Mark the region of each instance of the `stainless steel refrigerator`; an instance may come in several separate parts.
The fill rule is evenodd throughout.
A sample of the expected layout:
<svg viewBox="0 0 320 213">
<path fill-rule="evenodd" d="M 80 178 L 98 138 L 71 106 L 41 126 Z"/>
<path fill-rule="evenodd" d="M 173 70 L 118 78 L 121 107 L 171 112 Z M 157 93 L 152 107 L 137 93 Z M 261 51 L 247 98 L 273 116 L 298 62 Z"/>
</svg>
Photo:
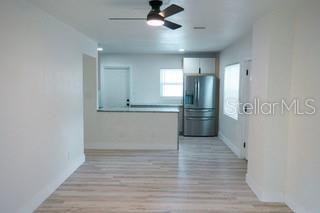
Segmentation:
<svg viewBox="0 0 320 213">
<path fill-rule="evenodd" d="M 197 75 L 185 75 L 184 84 L 184 136 L 217 136 L 217 102 L 218 80 L 214 75 L 210 74 L 201 74 Z"/>
</svg>

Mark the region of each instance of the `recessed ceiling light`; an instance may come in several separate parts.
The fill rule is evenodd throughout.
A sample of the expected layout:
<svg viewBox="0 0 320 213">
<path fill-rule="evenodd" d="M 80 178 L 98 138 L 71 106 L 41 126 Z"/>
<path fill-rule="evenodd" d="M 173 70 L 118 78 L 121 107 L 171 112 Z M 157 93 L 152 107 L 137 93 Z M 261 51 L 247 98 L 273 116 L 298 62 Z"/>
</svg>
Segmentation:
<svg viewBox="0 0 320 213">
<path fill-rule="evenodd" d="M 97 50 L 98 52 L 102 52 L 103 50 L 103 48 L 102 47 L 98 47 Z"/>
<path fill-rule="evenodd" d="M 180 51 L 178 52 L 184 52 L 186 50 L 182 48 L 178 50 Z"/>
</svg>

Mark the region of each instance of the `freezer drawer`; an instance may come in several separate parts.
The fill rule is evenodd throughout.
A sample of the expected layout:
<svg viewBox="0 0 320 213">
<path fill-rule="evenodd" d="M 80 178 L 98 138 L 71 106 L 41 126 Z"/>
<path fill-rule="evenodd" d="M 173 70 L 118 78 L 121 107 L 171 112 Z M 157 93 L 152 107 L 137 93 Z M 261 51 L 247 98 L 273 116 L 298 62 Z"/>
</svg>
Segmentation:
<svg viewBox="0 0 320 213">
<path fill-rule="evenodd" d="M 216 115 L 216 111 L 213 107 L 213 109 L 184 109 L 184 116 L 187 117 L 215 117 Z"/>
<path fill-rule="evenodd" d="M 216 131 L 215 133 L 216 126 L 215 128 L 216 122 L 216 118 L 214 117 L 185 117 L 184 120 L 184 135 L 187 136 L 216 136 Z"/>
</svg>

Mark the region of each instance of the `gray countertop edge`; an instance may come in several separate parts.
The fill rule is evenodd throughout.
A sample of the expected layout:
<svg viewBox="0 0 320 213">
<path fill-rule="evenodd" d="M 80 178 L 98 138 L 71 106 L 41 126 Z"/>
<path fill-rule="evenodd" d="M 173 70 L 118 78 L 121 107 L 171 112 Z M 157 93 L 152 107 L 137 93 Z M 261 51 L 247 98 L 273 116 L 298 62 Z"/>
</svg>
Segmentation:
<svg viewBox="0 0 320 213">
<path fill-rule="evenodd" d="M 131 104 L 131 107 L 136 108 L 164 108 L 179 107 L 183 107 L 183 105 L 181 104 Z"/>
<path fill-rule="evenodd" d="M 158 109 L 154 108 L 150 109 L 144 108 L 132 108 L 128 109 L 97 109 L 97 112 L 112 112 L 129 113 L 179 113 L 179 110 L 177 109 Z"/>
</svg>

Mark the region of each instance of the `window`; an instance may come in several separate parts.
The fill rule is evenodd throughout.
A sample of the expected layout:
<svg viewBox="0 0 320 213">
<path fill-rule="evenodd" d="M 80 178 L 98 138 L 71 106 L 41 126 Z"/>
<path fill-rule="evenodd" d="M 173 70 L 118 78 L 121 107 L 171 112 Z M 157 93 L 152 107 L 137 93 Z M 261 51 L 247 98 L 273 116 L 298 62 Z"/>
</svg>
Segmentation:
<svg viewBox="0 0 320 213">
<path fill-rule="evenodd" d="M 227 66 L 225 67 L 224 80 L 224 103 L 223 108 L 224 114 L 236 120 L 238 120 L 238 116 L 239 98 L 240 75 L 240 64 L 236 64 L 234 65 Z"/>
<path fill-rule="evenodd" d="M 179 97 L 179 98 L 183 96 L 183 70 L 181 69 L 161 69 L 160 72 L 160 93 L 161 97 Z"/>
</svg>

